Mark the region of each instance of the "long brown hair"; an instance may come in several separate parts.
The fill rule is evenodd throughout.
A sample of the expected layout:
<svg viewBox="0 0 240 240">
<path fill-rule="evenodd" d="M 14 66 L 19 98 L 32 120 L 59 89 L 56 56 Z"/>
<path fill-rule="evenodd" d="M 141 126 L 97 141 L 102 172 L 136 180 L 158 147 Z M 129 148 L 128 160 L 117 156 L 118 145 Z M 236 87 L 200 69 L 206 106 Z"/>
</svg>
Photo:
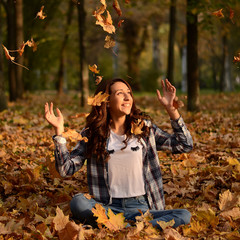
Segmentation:
<svg viewBox="0 0 240 240">
<path fill-rule="evenodd" d="M 110 133 L 110 125 L 111 119 L 109 111 L 106 102 L 102 102 L 101 106 L 92 106 L 91 112 L 86 119 L 86 130 L 88 139 L 87 156 L 89 158 L 93 156 L 97 158 L 98 160 L 103 161 L 108 159 L 109 154 L 106 149 L 107 138 L 109 137 Z M 94 96 L 100 92 L 104 93 L 111 94 L 111 87 L 114 83 L 118 82 L 122 82 L 127 85 L 130 90 L 133 101 L 131 112 L 130 114 L 126 116 L 125 127 L 126 140 L 124 142 L 127 147 L 127 142 L 132 135 L 131 130 L 131 123 L 135 122 L 139 119 L 143 120 L 144 119 L 149 119 L 150 117 L 142 112 L 141 110 L 137 108 L 134 100 L 131 87 L 128 82 L 120 78 L 116 78 L 109 81 L 102 81 L 98 86 L 95 92 Z M 142 134 L 135 136 L 139 139 L 142 137 L 146 137 L 149 133 L 149 127 L 144 126 L 142 130 L 144 130 Z"/>
</svg>

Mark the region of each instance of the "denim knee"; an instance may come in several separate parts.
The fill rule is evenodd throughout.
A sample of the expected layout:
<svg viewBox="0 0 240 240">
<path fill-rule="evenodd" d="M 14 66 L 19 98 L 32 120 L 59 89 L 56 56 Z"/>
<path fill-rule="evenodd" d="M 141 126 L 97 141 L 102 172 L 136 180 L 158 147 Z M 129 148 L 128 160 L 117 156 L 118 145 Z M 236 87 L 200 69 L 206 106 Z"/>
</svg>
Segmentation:
<svg viewBox="0 0 240 240">
<path fill-rule="evenodd" d="M 181 213 L 179 217 L 183 222 L 183 224 L 189 224 L 191 219 L 191 214 L 188 210 L 184 209 L 181 209 Z"/>
</svg>

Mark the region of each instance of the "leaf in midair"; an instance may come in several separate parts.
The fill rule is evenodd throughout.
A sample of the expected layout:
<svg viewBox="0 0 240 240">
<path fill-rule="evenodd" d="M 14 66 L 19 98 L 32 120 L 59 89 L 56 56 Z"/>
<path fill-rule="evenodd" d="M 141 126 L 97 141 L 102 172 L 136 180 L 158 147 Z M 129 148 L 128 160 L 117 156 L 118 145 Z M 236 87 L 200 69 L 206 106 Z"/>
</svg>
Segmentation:
<svg viewBox="0 0 240 240">
<path fill-rule="evenodd" d="M 105 31 L 111 34 L 114 33 L 115 33 L 115 26 L 111 23 L 113 23 L 112 20 L 112 18 L 108 10 L 106 10 L 107 14 L 106 18 L 105 16 L 99 15 L 101 16 L 97 18 L 96 24 L 102 26 L 104 31 Z"/>
<path fill-rule="evenodd" d="M 42 20 L 46 18 L 48 16 L 44 15 L 43 11 L 44 7 L 43 5 L 40 10 L 37 14 L 35 18 L 39 17 L 39 19 L 43 19 Z"/>
<path fill-rule="evenodd" d="M 118 27 L 120 28 L 122 24 L 124 21 L 125 20 L 120 20 L 118 23 Z"/>
<path fill-rule="evenodd" d="M 82 141 L 82 140 L 86 142 L 88 142 L 88 141 L 87 137 L 81 137 L 83 136 L 76 131 L 71 129 L 69 129 L 61 135 L 64 136 L 62 137 L 69 138 L 69 140 L 73 142 L 78 141 Z"/>
<path fill-rule="evenodd" d="M 97 65 L 95 64 L 91 66 L 89 64 L 89 70 L 96 74 L 97 74 L 101 71 L 97 69 Z"/>
<path fill-rule="evenodd" d="M 143 132 L 142 129 L 144 125 L 144 121 L 143 121 L 140 119 L 138 119 L 137 122 L 132 122 L 131 125 L 131 133 L 134 133 L 132 134 L 138 135 L 142 133 Z"/>
<path fill-rule="evenodd" d="M 30 41 L 29 39 L 25 44 L 26 45 L 28 45 L 28 47 L 32 47 L 33 49 L 33 51 L 34 53 L 37 49 L 37 45 L 35 41 L 34 41 L 32 37 Z"/>
<path fill-rule="evenodd" d="M 10 56 L 8 49 L 3 45 L 1 46 L 3 47 L 5 54 L 6 58 L 11 61 L 14 61 L 15 57 Z"/>
<path fill-rule="evenodd" d="M 240 53 L 238 53 L 238 56 L 234 56 L 234 58 L 233 62 L 235 63 L 240 62 Z"/>
<path fill-rule="evenodd" d="M 97 106 L 101 106 L 102 102 L 107 102 L 109 97 L 109 94 L 105 93 L 102 93 L 101 90 L 98 94 L 93 97 L 89 97 L 88 100 L 88 105 Z"/>
<path fill-rule="evenodd" d="M 115 41 L 110 37 L 112 36 L 107 35 L 105 39 L 105 43 L 104 47 L 107 48 L 111 48 L 115 46 Z"/>
<path fill-rule="evenodd" d="M 230 11 L 229 18 L 232 22 L 234 25 L 233 17 L 234 19 L 234 12 L 230 7 Z"/>
<path fill-rule="evenodd" d="M 173 101 L 173 106 L 177 109 L 178 109 L 184 106 L 184 103 L 177 98 L 179 97 L 176 96 Z"/>
<path fill-rule="evenodd" d="M 118 2 L 118 0 L 114 0 L 113 3 L 113 7 L 116 11 L 119 16 L 123 15 L 122 14 L 122 12 L 120 6 Z"/>
<path fill-rule="evenodd" d="M 223 9 L 220 9 L 220 10 L 212 12 L 212 16 L 213 15 L 219 18 L 223 18 L 224 16 L 224 14 L 222 12 Z"/>
<path fill-rule="evenodd" d="M 102 81 L 103 77 L 104 76 L 96 76 L 95 82 L 97 86 L 101 81 Z"/>
</svg>

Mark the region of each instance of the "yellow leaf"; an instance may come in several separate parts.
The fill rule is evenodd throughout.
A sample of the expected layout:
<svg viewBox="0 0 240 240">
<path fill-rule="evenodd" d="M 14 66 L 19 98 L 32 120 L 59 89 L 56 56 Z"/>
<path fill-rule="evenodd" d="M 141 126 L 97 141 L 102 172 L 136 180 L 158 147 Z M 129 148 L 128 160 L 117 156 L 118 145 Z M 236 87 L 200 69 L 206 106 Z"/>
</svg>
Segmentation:
<svg viewBox="0 0 240 240">
<path fill-rule="evenodd" d="M 106 225 L 110 230 L 115 231 L 120 230 L 126 227 L 127 223 L 123 222 L 125 221 L 125 217 L 124 217 L 123 213 L 119 213 L 115 215 L 109 207 L 108 214 L 109 220 Z"/>
<path fill-rule="evenodd" d="M 101 106 L 102 102 L 107 102 L 109 97 L 109 94 L 105 93 L 102 93 L 101 90 L 98 94 L 93 97 L 89 97 L 88 100 L 88 105 L 97 106 Z"/>
<path fill-rule="evenodd" d="M 216 216 L 214 211 L 210 208 L 206 209 L 199 209 L 197 212 L 197 217 L 199 220 L 203 220 L 206 224 L 207 223 L 213 227 L 216 227 L 218 225 L 219 221 L 219 220 L 218 216 Z"/>
<path fill-rule="evenodd" d="M 240 165 L 240 162 L 235 158 L 229 157 L 227 160 L 229 164 L 230 165 L 234 166 L 235 165 Z"/>
<path fill-rule="evenodd" d="M 143 132 L 142 129 L 144 126 L 144 120 L 143 122 L 140 118 L 139 120 L 138 118 L 137 123 L 136 122 L 132 122 L 131 125 L 131 133 L 136 134 L 134 135 L 138 135 L 142 133 Z"/>
<path fill-rule="evenodd" d="M 174 226 L 175 222 L 175 220 L 173 219 L 167 222 L 163 221 L 157 221 L 157 222 L 164 231 L 166 228 Z"/>
<path fill-rule="evenodd" d="M 62 210 L 58 207 L 57 207 L 56 211 L 56 215 L 53 220 L 53 221 L 55 228 L 56 231 L 59 231 L 65 228 L 65 227 L 69 221 L 69 216 L 65 216 Z"/>
<path fill-rule="evenodd" d="M 93 212 L 95 217 L 97 217 L 97 222 L 101 224 L 104 224 L 105 225 L 108 220 L 108 217 L 106 216 L 106 212 L 104 208 L 103 209 L 102 205 L 97 203 L 95 206 L 96 207 L 92 209 L 92 213 Z"/>
<path fill-rule="evenodd" d="M 92 66 L 89 65 L 89 70 L 96 74 L 97 74 L 101 71 L 97 69 L 97 65 L 95 64 Z"/>
</svg>

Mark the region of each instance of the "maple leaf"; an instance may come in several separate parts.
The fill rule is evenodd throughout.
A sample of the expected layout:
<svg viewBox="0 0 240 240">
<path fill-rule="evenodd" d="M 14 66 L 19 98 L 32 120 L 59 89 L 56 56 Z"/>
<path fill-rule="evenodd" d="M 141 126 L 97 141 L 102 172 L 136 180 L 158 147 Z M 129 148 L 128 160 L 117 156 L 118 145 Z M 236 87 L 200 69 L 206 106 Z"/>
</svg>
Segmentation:
<svg viewBox="0 0 240 240">
<path fill-rule="evenodd" d="M 101 106 L 102 102 L 108 102 L 109 94 L 105 93 L 102 93 L 101 90 L 98 94 L 93 97 L 89 97 L 88 100 L 88 105 L 97 106 Z"/>
<path fill-rule="evenodd" d="M 57 206 L 56 211 L 56 215 L 53 220 L 54 226 L 56 231 L 60 231 L 65 228 L 67 224 L 69 221 L 69 216 L 65 216 L 62 210 Z"/>
<path fill-rule="evenodd" d="M 163 221 L 157 221 L 157 222 L 164 231 L 166 228 L 174 226 L 175 222 L 175 220 L 173 219 L 167 222 Z"/>
<path fill-rule="evenodd" d="M 112 22 L 112 18 L 108 10 L 106 10 L 107 14 L 107 16 L 106 17 L 101 15 L 97 18 L 96 25 L 98 25 L 102 26 L 103 30 L 111 34 L 114 33 L 115 33 L 115 26 L 111 24 L 114 22 Z"/>
<path fill-rule="evenodd" d="M 224 9 L 220 9 L 220 10 L 213 12 L 212 11 L 212 15 L 213 15 L 219 18 L 223 18 L 224 17 L 224 13 L 223 15 L 222 10 Z"/>
<path fill-rule="evenodd" d="M 138 119 L 137 122 L 132 122 L 131 125 L 131 133 L 135 134 L 136 135 L 142 134 L 143 130 L 142 132 L 142 128 L 144 127 L 144 121 L 140 119 Z"/>
<path fill-rule="evenodd" d="M 25 44 L 26 45 L 28 45 L 28 47 L 32 47 L 33 49 L 33 51 L 34 53 L 37 49 L 37 45 L 35 41 L 34 41 L 32 37 L 30 41 L 29 39 Z"/>
<path fill-rule="evenodd" d="M 140 216 L 136 216 L 135 218 L 137 222 L 140 222 L 149 223 L 149 221 L 153 219 L 153 217 L 149 210 L 148 210 L 143 214 L 144 213 L 140 210 L 138 210 L 141 214 Z"/>
<path fill-rule="evenodd" d="M 97 65 L 95 64 L 91 66 L 89 64 L 89 70 L 96 74 L 97 74 L 101 71 L 99 70 L 97 70 Z"/>
<path fill-rule="evenodd" d="M 8 60 L 13 61 L 15 60 L 15 57 L 10 56 L 8 49 L 3 45 L 2 46 L 4 50 L 5 54 L 5 55 Z"/>
<path fill-rule="evenodd" d="M 39 19 L 43 19 L 42 20 L 46 18 L 48 16 L 44 15 L 43 11 L 44 7 L 43 5 L 40 10 L 37 14 L 35 18 L 39 17 Z"/>
<path fill-rule="evenodd" d="M 69 138 L 69 140 L 73 142 L 78 141 L 82 141 L 82 140 L 86 142 L 88 142 L 88 141 L 87 137 L 81 137 L 83 136 L 76 131 L 71 129 L 69 129 L 61 135 L 64 136 L 62 137 Z"/>
<path fill-rule="evenodd" d="M 103 207 L 102 205 L 97 203 L 95 206 L 96 207 L 92 209 L 92 213 L 93 212 L 95 217 L 97 217 L 97 222 L 106 226 L 109 230 L 114 231 L 120 230 L 126 227 L 127 223 L 124 222 L 125 220 L 123 213 L 119 213 L 115 215 L 109 207 L 108 212 L 108 216 L 106 215 L 106 211 Z"/>
<path fill-rule="evenodd" d="M 105 43 L 104 47 L 107 48 L 111 48 L 115 46 L 115 41 L 110 37 L 112 36 L 107 35 L 105 39 Z"/>
<path fill-rule="evenodd" d="M 113 3 L 113 7 L 116 11 L 119 16 L 123 15 L 122 14 L 122 12 L 120 6 L 118 2 L 118 0 L 114 0 Z"/>
</svg>

